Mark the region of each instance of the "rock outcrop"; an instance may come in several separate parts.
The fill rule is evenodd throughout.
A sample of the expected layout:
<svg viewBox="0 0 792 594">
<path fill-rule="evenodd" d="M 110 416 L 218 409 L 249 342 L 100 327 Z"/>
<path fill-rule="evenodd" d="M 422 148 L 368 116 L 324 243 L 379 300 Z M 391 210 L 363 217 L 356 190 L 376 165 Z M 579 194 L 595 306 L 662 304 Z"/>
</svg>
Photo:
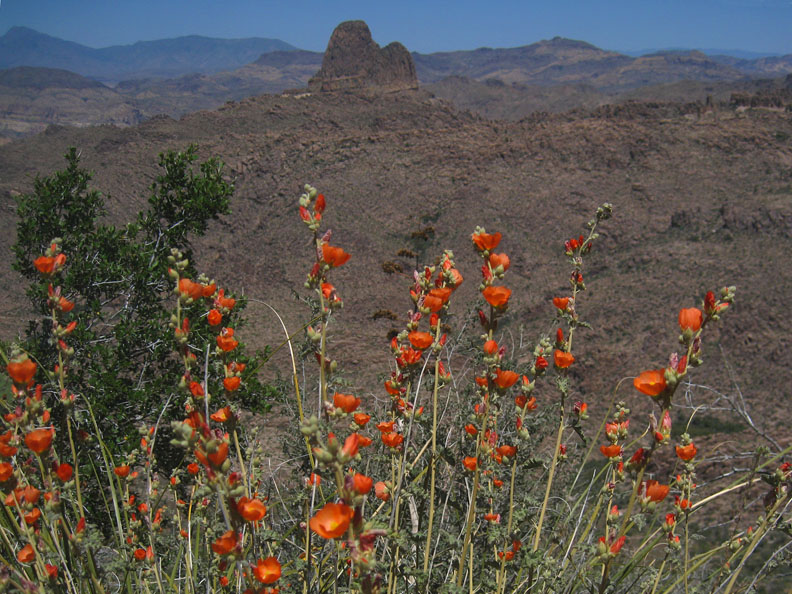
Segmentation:
<svg viewBox="0 0 792 594">
<path fill-rule="evenodd" d="M 314 91 L 339 91 L 369 89 L 390 92 L 419 88 L 414 63 L 411 54 L 401 43 L 393 42 L 383 48 L 373 41 L 369 28 L 364 21 L 347 21 L 338 25 L 332 34 L 320 69 L 309 82 L 309 90 Z"/>
</svg>

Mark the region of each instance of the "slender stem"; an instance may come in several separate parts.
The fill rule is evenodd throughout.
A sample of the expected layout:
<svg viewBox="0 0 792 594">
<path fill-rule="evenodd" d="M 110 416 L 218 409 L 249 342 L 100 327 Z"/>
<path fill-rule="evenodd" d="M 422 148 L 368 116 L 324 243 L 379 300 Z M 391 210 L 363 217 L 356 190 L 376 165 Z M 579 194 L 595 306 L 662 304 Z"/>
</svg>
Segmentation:
<svg viewBox="0 0 792 594">
<path fill-rule="evenodd" d="M 563 438 L 563 434 L 565 427 L 565 421 L 563 403 L 560 406 L 560 419 L 554 453 L 549 472 L 544 499 L 542 505 L 532 548 L 532 552 L 536 552 L 539 547 L 543 523 L 550 495 L 552 485 L 561 445 Z"/>
<path fill-rule="evenodd" d="M 431 442 L 430 477 L 429 506 L 427 533 L 424 555 L 423 570 L 424 572 L 428 571 L 435 507 L 436 470 L 437 452 L 437 434 L 438 412 L 439 368 L 440 360 L 438 356 L 435 361 L 434 382 L 432 401 L 432 419 Z M 440 325 L 438 321 L 435 338 L 435 342 L 439 339 Z"/>
</svg>

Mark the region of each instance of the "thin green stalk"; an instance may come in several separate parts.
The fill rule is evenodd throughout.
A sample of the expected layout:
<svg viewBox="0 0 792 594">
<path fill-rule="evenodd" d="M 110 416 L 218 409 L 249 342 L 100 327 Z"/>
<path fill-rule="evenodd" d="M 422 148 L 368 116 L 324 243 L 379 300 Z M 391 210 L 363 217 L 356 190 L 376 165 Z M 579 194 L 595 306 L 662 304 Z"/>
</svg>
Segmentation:
<svg viewBox="0 0 792 594">
<path fill-rule="evenodd" d="M 439 357 L 435 358 L 434 381 L 432 400 L 432 419 L 431 442 L 430 475 L 429 508 L 428 517 L 427 534 L 424 554 L 423 571 L 428 572 L 435 505 L 436 470 L 437 452 L 438 397 L 439 383 Z M 438 322 L 435 337 L 435 341 L 439 340 L 440 326 Z"/>
<path fill-rule="evenodd" d="M 549 499 L 554 476 L 559 454 L 560 448 L 563 438 L 563 434 L 565 427 L 565 418 L 562 403 L 560 406 L 560 419 L 554 453 L 549 471 L 544 499 L 541 507 L 539 519 L 532 548 L 532 552 L 536 552 L 539 548 L 543 523 Z"/>
</svg>

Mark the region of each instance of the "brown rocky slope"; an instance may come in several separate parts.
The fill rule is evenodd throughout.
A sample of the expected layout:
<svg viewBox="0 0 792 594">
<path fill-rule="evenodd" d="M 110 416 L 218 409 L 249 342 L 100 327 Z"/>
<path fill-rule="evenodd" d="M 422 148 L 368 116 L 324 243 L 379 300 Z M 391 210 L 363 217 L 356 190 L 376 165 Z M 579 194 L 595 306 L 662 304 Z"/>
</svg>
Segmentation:
<svg viewBox="0 0 792 594">
<path fill-rule="evenodd" d="M 199 246 L 199 265 L 223 284 L 279 308 L 293 331 L 306 319 L 306 310 L 290 297 L 291 290 L 300 290 L 311 261 L 308 234 L 297 214 L 296 199 L 306 181 L 316 185 L 329 198 L 325 224 L 334 230 L 333 241 L 354 255 L 333 277 L 346 305 L 334 330 L 332 353 L 347 371 L 351 392 L 380 399 L 384 395 L 376 373 L 390 370 L 386 335 L 397 322 L 371 317 L 382 308 L 403 315 L 409 306 L 408 278 L 384 273 L 382 263 L 396 261 L 408 274 L 413 263 L 395 255 L 403 247 L 423 254 L 431 262 L 446 247 L 454 250 L 466 281 L 453 300 L 457 328 L 475 332 L 468 305 L 475 296 L 479 265 L 470 246 L 470 234 L 477 223 L 504 233 L 502 248 L 513 257 L 507 283 L 514 291 L 513 305 L 502 338 L 510 348 L 553 330 L 551 298 L 568 291 L 562 241 L 578 232 L 600 202 L 614 203 L 614 218 L 605 225 L 585 278 L 589 287 L 578 308 L 595 329 L 580 333 L 575 374 L 582 382 L 582 396 L 597 407 L 619 378 L 662 365 L 675 346 L 677 308 L 694 305 L 706 290 L 729 284 L 738 285 L 738 305 L 705 344 L 706 365 L 693 379 L 724 393 L 734 393 L 733 378 L 745 395 L 755 420 L 778 435 L 788 435 L 789 370 L 792 364 L 787 296 L 792 295 L 792 121 L 789 113 L 768 109 L 702 111 L 699 105 L 645 104 L 609 107 L 573 115 L 543 116 L 512 123 L 485 121 L 415 91 L 375 96 L 331 93 L 306 96 L 264 96 L 174 120 L 161 117 L 131 128 L 49 129 L 44 134 L 0 147 L 0 198 L 4 212 L 0 248 L 5 254 L 14 240 L 13 193 L 31 191 L 33 176 L 59 169 L 67 146 L 80 147 L 84 165 L 96 172 L 95 187 L 109 195 L 110 218 L 127 221 L 146 198 L 158 151 L 199 143 L 201 155 L 224 158 L 237 187 L 233 214 L 215 226 Z M 20 332 L 26 312 L 23 290 L 7 256 L 0 271 L 4 296 L 0 329 L 5 340 Z M 253 303 L 246 337 L 259 344 L 280 342 L 280 334 L 269 311 Z M 639 394 L 625 387 L 623 397 L 637 403 Z M 285 362 L 281 357 L 267 371 L 273 375 Z"/>
</svg>

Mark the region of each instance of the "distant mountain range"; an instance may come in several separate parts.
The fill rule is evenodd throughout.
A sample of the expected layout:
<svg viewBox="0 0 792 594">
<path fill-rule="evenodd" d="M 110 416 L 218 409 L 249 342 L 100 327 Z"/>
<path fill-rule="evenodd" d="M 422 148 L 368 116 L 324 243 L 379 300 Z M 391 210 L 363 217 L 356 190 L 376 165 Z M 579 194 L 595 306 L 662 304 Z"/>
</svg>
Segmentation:
<svg viewBox="0 0 792 594">
<path fill-rule="evenodd" d="M 550 85 L 559 84 L 589 84 L 606 89 L 626 88 L 682 80 L 734 80 L 744 77 L 779 76 L 792 71 L 792 55 L 778 56 L 730 50 L 712 50 L 713 54 L 692 50 L 665 50 L 636 56 L 602 49 L 585 42 L 557 37 L 517 48 L 484 48 L 427 54 L 412 52 L 420 83 L 436 82 L 448 76 L 462 76 L 480 81 L 495 78 L 507 83 Z M 0 38 L 0 69 L 29 66 L 68 70 L 112 85 L 124 80 L 156 78 L 173 78 L 196 73 L 206 75 L 235 70 L 251 63 L 278 69 L 299 66 L 320 68 L 323 53 L 301 50 L 279 39 L 253 38 L 232 40 L 190 36 L 95 49 L 40 33 L 25 27 L 13 27 Z"/>
<path fill-rule="evenodd" d="M 0 38 L 0 144 L 6 139 L 35 134 L 52 124 L 82 126 L 101 124 L 132 125 L 161 113 L 176 118 L 197 110 L 217 108 L 225 103 L 267 93 L 303 88 L 322 65 L 323 53 L 300 50 L 278 39 L 227 40 L 193 36 L 94 49 L 45 35 L 23 27 L 14 27 Z M 702 100 L 709 96 L 721 101 L 728 100 L 732 91 L 753 93 L 760 79 L 776 79 L 761 83 L 760 88 L 786 88 L 785 76 L 792 72 L 792 55 L 753 57 L 710 55 L 697 51 L 665 51 L 635 57 L 599 48 L 586 42 L 557 37 L 520 47 L 432 53 L 412 53 L 419 83 L 439 97 L 493 119 L 518 119 L 536 111 L 558 112 L 580 107 L 590 108 L 631 99 L 648 100 Z"/>
<path fill-rule="evenodd" d="M 190 36 L 153 41 L 143 41 L 130 45 L 109 47 L 96 49 L 46 35 L 25 27 L 13 27 L 0 38 L 0 70 L 20 66 L 33 66 L 68 70 L 100 81 L 114 83 L 125 79 L 142 78 L 168 78 L 194 72 L 211 73 L 238 68 L 255 60 L 264 52 L 292 50 L 298 49 L 282 40 L 261 38 L 235 39 L 219 39 L 197 36 Z"/>
</svg>

